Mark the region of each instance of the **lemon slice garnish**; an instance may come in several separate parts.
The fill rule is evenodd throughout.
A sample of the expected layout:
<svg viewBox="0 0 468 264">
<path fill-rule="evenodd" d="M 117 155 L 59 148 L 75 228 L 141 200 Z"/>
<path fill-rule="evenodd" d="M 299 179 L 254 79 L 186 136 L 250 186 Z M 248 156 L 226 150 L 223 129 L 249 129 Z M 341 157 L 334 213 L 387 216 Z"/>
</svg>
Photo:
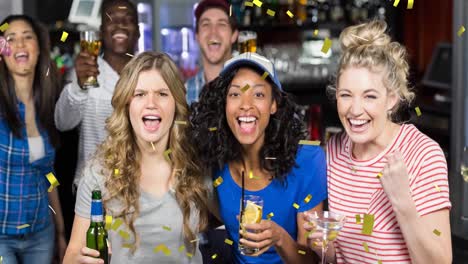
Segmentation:
<svg viewBox="0 0 468 264">
<path fill-rule="evenodd" d="M 261 221 L 262 215 L 262 207 L 250 201 L 247 201 L 245 206 L 244 211 L 242 222 L 244 224 L 249 224 L 258 223 Z"/>
</svg>

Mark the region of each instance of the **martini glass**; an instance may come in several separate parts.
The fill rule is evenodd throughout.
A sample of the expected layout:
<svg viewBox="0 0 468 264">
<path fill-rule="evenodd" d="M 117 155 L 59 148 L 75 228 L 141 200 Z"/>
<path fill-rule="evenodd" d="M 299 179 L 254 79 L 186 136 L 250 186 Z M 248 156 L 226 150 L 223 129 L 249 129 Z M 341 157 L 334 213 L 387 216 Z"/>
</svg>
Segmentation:
<svg viewBox="0 0 468 264">
<path fill-rule="evenodd" d="M 328 249 L 329 242 L 334 241 L 337 237 L 339 232 L 342 228 L 345 222 L 346 217 L 342 214 L 327 211 L 319 212 L 310 212 L 306 214 L 307 217 L 310 222 L 314 223 L 318 230 L 323 233 L 321 244 L 322 252 L 322 264 L 326 264 L 326 253 Z"/>
</svg>

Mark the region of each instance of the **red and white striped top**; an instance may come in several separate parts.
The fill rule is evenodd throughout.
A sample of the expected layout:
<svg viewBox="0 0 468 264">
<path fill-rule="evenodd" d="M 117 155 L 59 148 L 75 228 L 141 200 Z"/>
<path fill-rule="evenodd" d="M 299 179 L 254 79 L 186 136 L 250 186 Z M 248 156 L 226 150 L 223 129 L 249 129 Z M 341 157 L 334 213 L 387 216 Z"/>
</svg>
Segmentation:
<svg viewBox="0 0 468 264">
<path fill-rule="evenodd" d="M 377 263 L 380 259 L 381 263 L 411 263 L 410 256 L 391 205 L 376 175 L 383 170 L 386 160 L 385 156 L 396 150 L 400 151 L 403 155 L 410 179 L 410 187 L 417 211 L 422 216 L 438 210 L 450 207 L 446 159 L 439 145 L 412 125 L 402 125 L 397 136 L 382 153 L 370 160 L 363 161 L 355 160 L 351 154 L 351 141 L 345 132 L 331 138 L 327 145 L 327 169 L 329 204 L 329 211 L 344 213 L 347 217 L 346 222 L 335 243 L 337 263 Z M 371 235 L 362 234 L 363 222 L 356 224 L 356 215 L 360 215 L 362 220 L 365 213 L 374 215 L 374 227 Z M 362 246 L 366 241 L 369 252 Z"/>
</svg>

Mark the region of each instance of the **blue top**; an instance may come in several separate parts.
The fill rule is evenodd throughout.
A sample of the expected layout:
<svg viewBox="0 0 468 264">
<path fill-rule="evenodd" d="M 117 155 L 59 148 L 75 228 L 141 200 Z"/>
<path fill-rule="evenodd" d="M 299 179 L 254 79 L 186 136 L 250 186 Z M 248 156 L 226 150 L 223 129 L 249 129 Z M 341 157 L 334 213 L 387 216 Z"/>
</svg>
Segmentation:
<svg viewBox="0 0 468 264">
<path fill-rule="evenodd" d="M 46 173 L 53 172 L 53 164 L 55 156 L 55 151 L 50 143 L 47 132 L 39 126 L 40 133 L 44 141 L 45 157 L 30 163 L 29 158 L 29 147 L 26 129 L 24 125 L 21 131 L 23 138 L 15 138 L 8 125 L 6 120 L 0 115 L 0 234 L 14 235 L 21 234 L 25 234 L 39 231 L 51 224 L 51 218 L 48 206 L 48 194 L 47 190 L 50 185 L 46 177 Z M 18 112 L 23 123 L 25 123 L 25 106 L 21 101 L 18 105 Z M 29 227 L 18 229 L 17 226 L 28 224 Z"/>
<path fill-rule="evenodd" d="M 274 215 L 271 219 L 284 228 L 294 240 L 297 240 L 297 213 L 306 211 L 311 209 L 327 198 L 326 163 L 325 155 L 321 147 L 304 145 L 299 148 L 296 158 L 296 163 L 298 167 L 294 167 L 288 175 L 283 183 L 275 179 L 264 189 L 257 191 L 253 191 L 245 190 L 245 195 L 256 195 L 262 197 L 264 202 L 262 219 L 266 219 L 268 214 L 272 212 Z M 227 163 L 222 170 L 217 172 L 214 176 L 216 178 L 220 176 L 223 178 L 223 182 L 217 187 L 218 199 L 220 206 L 220 213 L 227 230 L 229 238 L 233 241 L 234 257 L 237 263 L 282 263 L 281 259 L 273 247 L 258 257 L 252 257 L 241 255 L 238 249 L 239 235 L 239 222 L 236 217 L 240 212 L 241 187 L 234 182 L 230 173 Z M 308 203 L 303 200 L 310 194 L 312 197 Z M 293 207 L 294 202 L 299 205 L 299 209 Z"/>
<path fill-rule="evenodd" d="M 204 72 L 203 68 L 200 68 L 196 75 L 186 81 L 186 89 L 187 91 L 186 96 L 187 102 L 189 106 L 194 102 L 198 101 L 200 93 L 205 84 L 204 73 Z"/>
</svg>

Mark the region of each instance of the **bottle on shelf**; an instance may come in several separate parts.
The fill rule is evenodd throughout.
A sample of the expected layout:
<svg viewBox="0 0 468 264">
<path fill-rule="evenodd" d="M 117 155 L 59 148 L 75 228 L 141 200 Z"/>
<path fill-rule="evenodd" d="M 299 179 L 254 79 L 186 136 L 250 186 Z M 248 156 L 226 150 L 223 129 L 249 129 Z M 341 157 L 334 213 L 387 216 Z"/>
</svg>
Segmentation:
<svg viewBox="0 0 468 264">
<path fill-rule="evenodd" d="M 100 190 L 92 190 L 91 216 L 91 220 L 90 225 L 87 231 L 86 238 L 86 247 L 99 251 L 99 258 L 103 259 L 105 264 L 109 264 L 109 258 L 107 240 L 107 232 L 104 226 L 103 215 L 103 210 L 101 192 Z"/>
</svg>

